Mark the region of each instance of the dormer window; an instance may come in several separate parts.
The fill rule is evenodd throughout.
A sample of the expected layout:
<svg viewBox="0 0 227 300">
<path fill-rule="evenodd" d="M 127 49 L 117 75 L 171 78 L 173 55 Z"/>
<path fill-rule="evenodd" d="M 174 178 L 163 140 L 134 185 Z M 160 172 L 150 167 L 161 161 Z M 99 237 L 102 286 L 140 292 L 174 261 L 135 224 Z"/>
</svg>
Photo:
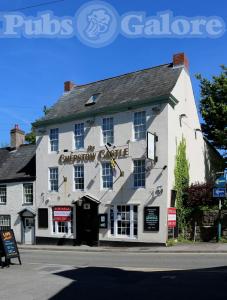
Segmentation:
<svg viewBox="0 0 227 300">
<path fill-rule="evenodd" d="M 97 94 L 93 94 L 86 103 L 85 106 L 94 105 L 97 101 L 99 97 L 101 94 L 99 93 L 95 93 Z"/>
</svg>

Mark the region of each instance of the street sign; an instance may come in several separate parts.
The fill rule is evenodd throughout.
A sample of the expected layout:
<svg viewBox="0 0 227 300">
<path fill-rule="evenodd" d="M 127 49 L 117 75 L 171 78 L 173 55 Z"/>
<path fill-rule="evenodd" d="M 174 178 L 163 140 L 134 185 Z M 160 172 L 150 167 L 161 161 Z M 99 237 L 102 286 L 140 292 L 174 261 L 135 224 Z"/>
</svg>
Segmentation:
<svg viewBox="0 0 227 300">
<path fill-rule="evenodd" d="M 215 187 L 220 188 L 225 188 L 226 186 L 226 180 L 225 176 L 221 176 L 215 180 Z"/>
<path fill-rule="evenodd" d="M 224 188 L 213 188 L 213 197 L 218 198 L 224 198 L 226 195 L 226 189 Z"/>
<path fill-rule="evenodd" d="M 168 228 L 175 228 L 176 226 L 176 208 L 168 208 Z"/>
</svg>

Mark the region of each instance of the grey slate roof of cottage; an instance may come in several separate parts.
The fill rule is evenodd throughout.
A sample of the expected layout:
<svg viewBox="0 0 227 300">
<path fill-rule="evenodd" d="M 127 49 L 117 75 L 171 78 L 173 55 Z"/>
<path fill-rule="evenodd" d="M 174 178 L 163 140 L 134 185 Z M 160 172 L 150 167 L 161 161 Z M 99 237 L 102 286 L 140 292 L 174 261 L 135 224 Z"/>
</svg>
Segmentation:
<svg viewBox="0 0 227 300">
<path fill-rule="evenodd" d="M 159 98 L 168 97 L 173 89 L 182 70 L 182 68 L 173 68 L 172 63 L 146 69 L 103 80 L 83 85 L 76 85 L 72 91 L 62 96 L 58 101 L 43 118 L 34 123 L 35 126 L 48 124 L 63 120 L 67 120 L 70 116 L 76 118 L 85 115 L 92 115 L 97 114 L 103 111 L 111 112 L 111 108 L 119 109 L 125 105 L 132 106 L 139 105 L 142 101 L 147 100 L 151 103 Z M 91 96 L 98 93 L 100 93 L 96 104 L 89 106 L 85 105 Z"/>
<path fill-rule="evenodd" d="M 16 150 L 9 147 L 5 148 L 0 148 L 0 183 L 7 182 L 15 181 L 19 181 L 34 180 L 35 178 L 35 157 L 36 145 L 22 145 Z"/>
</svg>

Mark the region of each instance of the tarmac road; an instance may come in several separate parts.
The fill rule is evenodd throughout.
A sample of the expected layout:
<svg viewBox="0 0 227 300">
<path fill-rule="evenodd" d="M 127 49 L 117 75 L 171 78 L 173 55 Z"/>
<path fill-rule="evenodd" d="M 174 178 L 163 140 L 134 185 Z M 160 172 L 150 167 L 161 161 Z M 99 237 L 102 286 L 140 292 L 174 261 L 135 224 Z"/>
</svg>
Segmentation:
<svg viewBox="0 0 227 300">
<path fill-rule="evenodd" d="M 201 254 L 189 253 L 141 253 L 103 252 L 97 253 L 65 251 L 21 250 L 22 266 L 18 266 L 16 258 L 12 261 L 16 265 L 12 265 L 8 268 L 0 269 L 0 300 L 7 300 L 54 299 L 75 299 L 79 300 L 94 299 L 106 299 L 110 300 L 131 299 L 150 299 L 154 300 L 185 299 L 204 299 L 208 300 L 213 299 L 227 299 L 227 253 L 207 253 Z"/>
</svg>

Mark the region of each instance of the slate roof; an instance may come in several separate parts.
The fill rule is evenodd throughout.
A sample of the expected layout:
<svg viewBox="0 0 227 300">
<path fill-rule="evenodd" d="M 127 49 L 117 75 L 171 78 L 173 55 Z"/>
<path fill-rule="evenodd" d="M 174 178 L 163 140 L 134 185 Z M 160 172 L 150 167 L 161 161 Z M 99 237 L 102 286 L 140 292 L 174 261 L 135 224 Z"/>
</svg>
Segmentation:
<svg viewBox="0 0 227 300">
<path fill-rule="evenodd" d="M 22 145 L 16 150 L 9 147 L 5 148 L 0 148 L 0 183 L 18 181 L 34 180 L 36 171 L 35 166 L 35 159 L 36 145 Z"/>
<path fill-rule="evenodd" d="M 34 123 L 34 126 L 44 125 L 56 122 L 71 117 L 76 118 L 85 114 L 92 115 L 97 114 L 105 110 L 110 110 L 115 107 L 119 112 L 124 105 L 132 106 L 140 104 L 141 101 L 147 100 L 151 103 L 160 98 L 167 97 L 166 101 L 171 93 L 183 68 L 173 68 L 172 62 L 171 63 L 122 75 L 115 77 L 83 85 L 76 85 L 71 92 L 62 96 L 58 101 L 43 118 Z M 85 104 L 91 96 L 100 92 L 97 103 L 95 105 L 87 106 Z"/>
</svg>

